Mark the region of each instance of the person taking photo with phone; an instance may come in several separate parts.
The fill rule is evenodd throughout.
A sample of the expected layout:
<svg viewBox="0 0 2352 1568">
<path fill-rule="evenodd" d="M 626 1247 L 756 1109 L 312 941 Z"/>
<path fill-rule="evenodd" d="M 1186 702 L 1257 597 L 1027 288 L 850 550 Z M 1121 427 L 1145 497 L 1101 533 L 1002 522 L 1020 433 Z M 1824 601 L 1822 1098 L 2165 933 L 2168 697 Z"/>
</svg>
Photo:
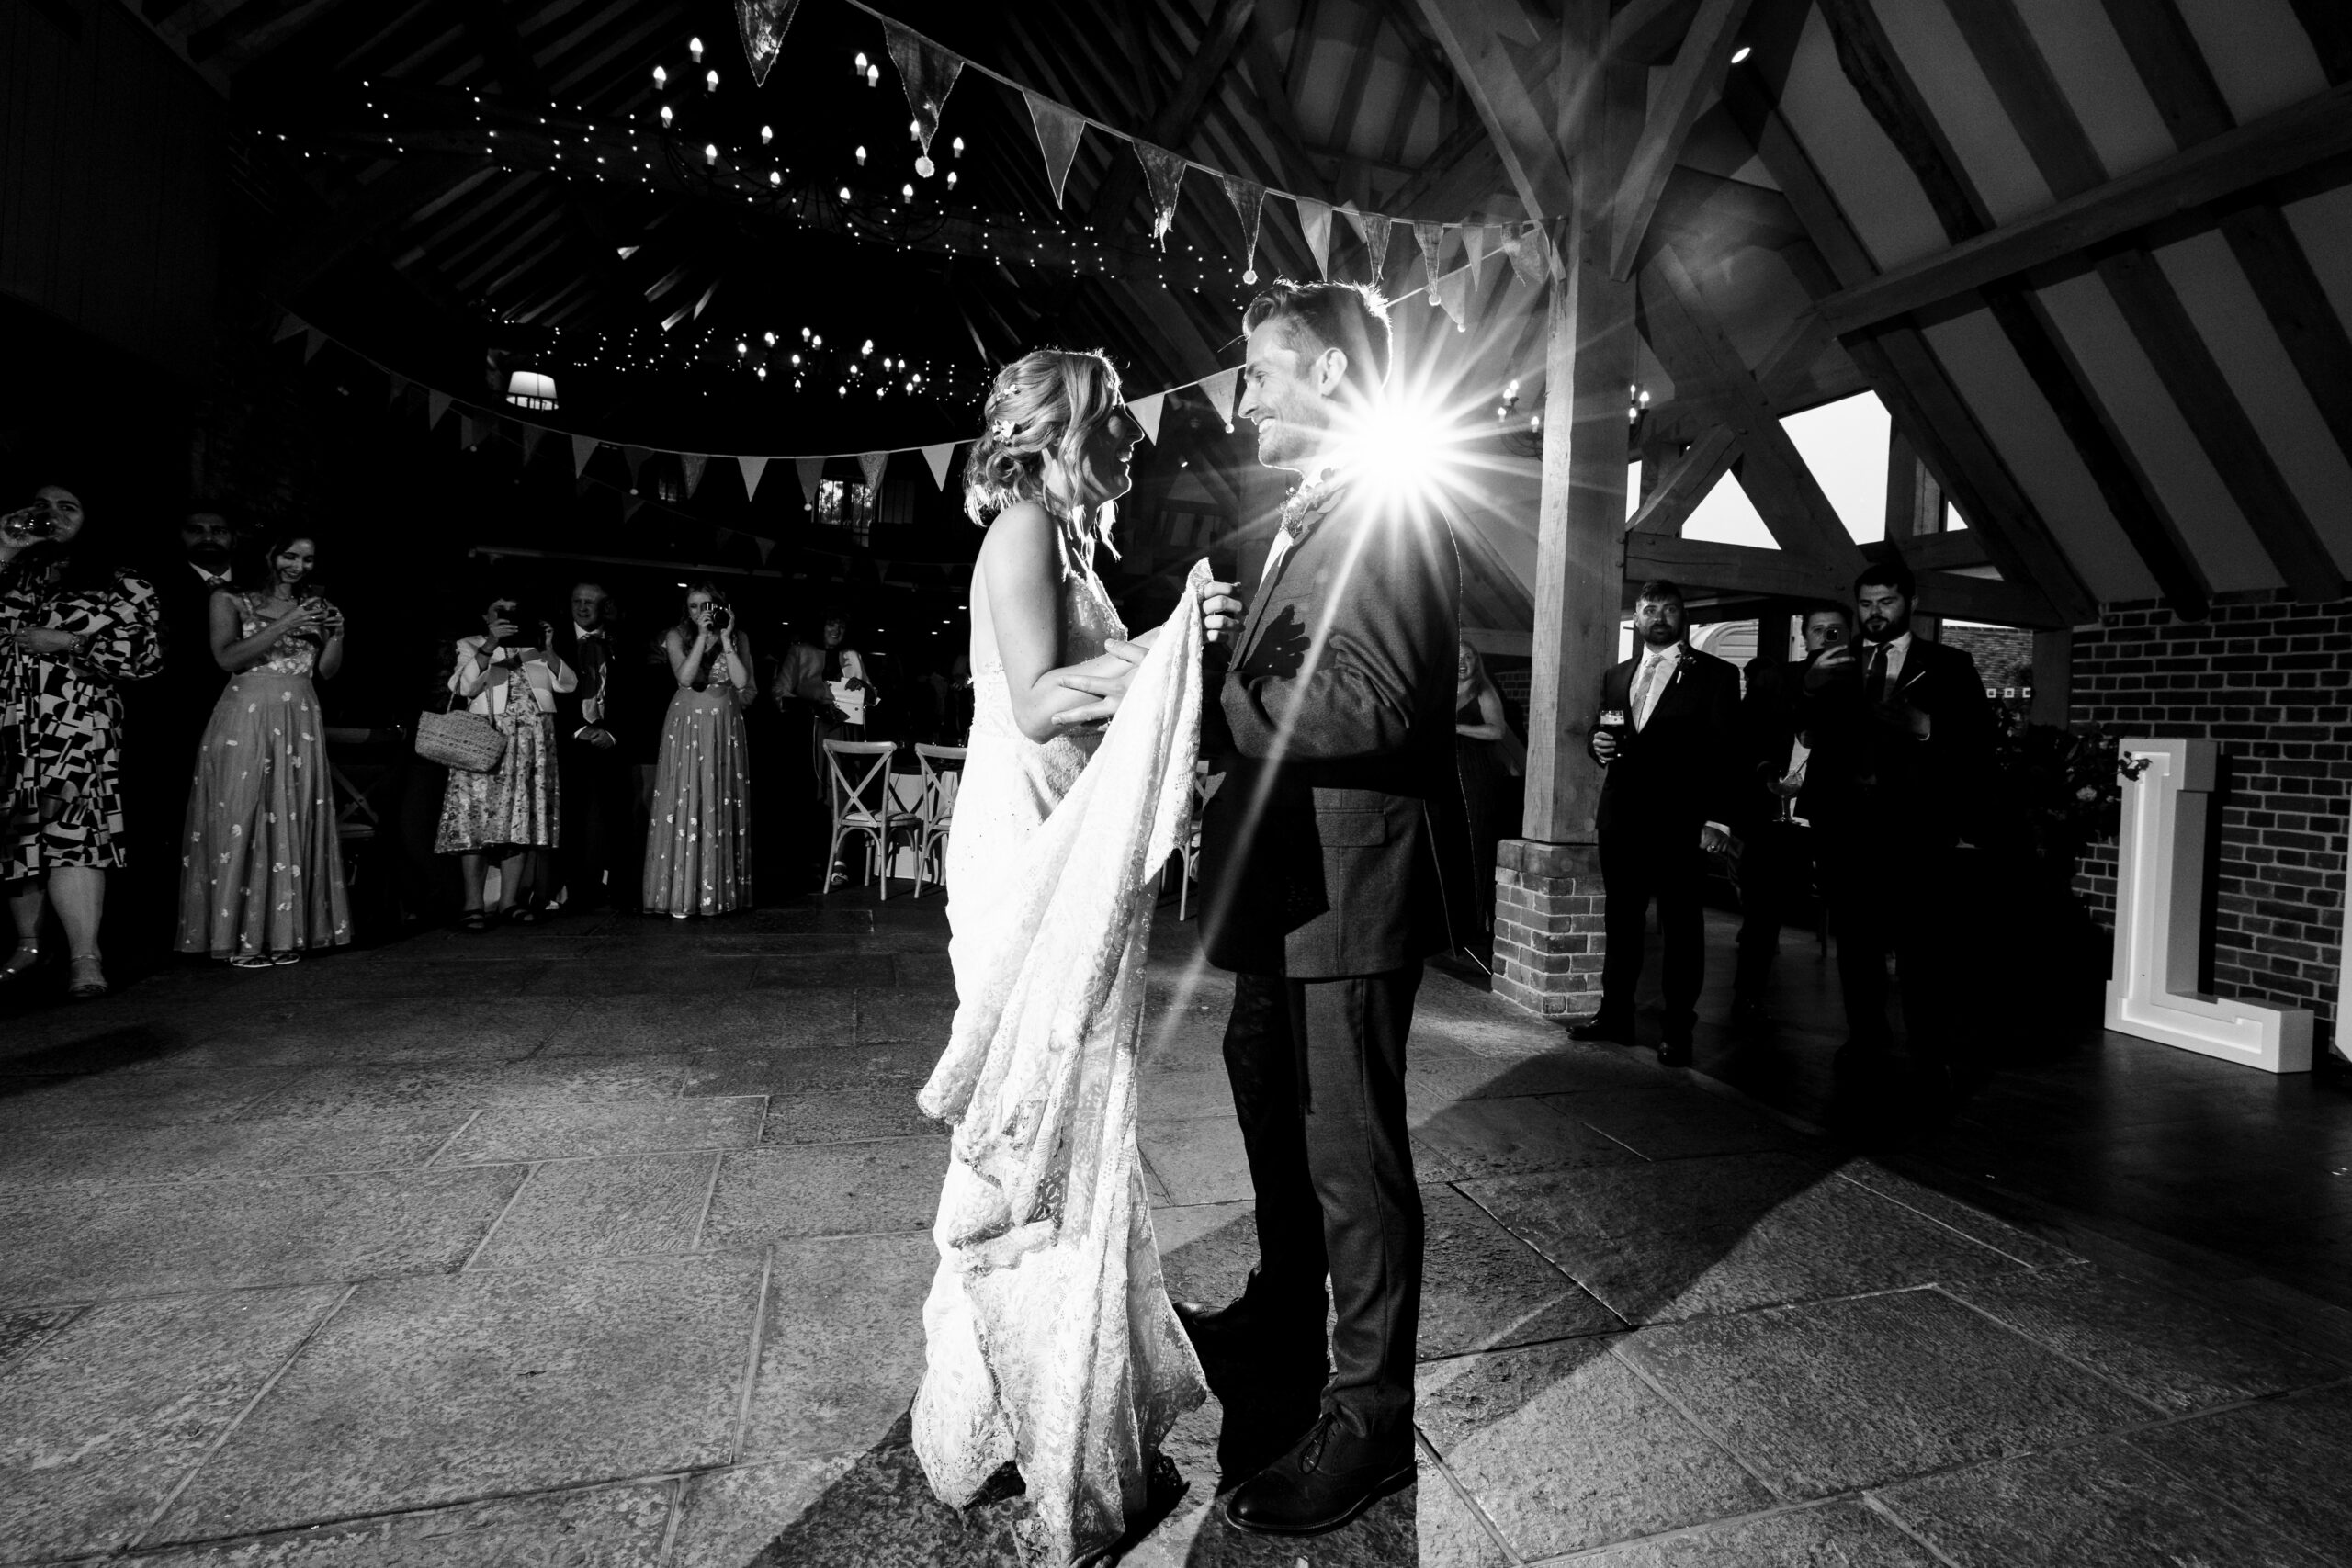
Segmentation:
<svg viewBox="0 0 2352 1568">
<path fill-rule="evenodd" d="M 741 707 L 748 694 L 755 694 L 752 648 L 725 596 L 714 584 L 704 581 L 690 587 L 680 623 L 664 635 L 663 646 L 676 682 L 659 754 L 643 872 L 644 908 L 678 918 L 725 913 L 751 904 L 749 742 Z"/>
<path fill-rule="evenodd" d="M 484 613 L 485 634 L 460 639 L 449 689 L 508 739 L 498 766 L 487 772 L 450 770 L 435 843 L 436 852 L 459 854 L 465 888 L 460 930 L 481 932 L 495 919 L 527 925 L 539 918 L 525 888 L 526 865 L 536 851 L 552 851 L 560 842 L 560 795 L 555 720 L 558 694 L 576 690 L 578 675 L 555 651 L 552 623 L 524 615 L 518 600 L 511 596 L 494 600 Z M 501 883 L 497 904 L 485 908 L 486 869 L 493 854 L 500 859 Z"/>
</svg>

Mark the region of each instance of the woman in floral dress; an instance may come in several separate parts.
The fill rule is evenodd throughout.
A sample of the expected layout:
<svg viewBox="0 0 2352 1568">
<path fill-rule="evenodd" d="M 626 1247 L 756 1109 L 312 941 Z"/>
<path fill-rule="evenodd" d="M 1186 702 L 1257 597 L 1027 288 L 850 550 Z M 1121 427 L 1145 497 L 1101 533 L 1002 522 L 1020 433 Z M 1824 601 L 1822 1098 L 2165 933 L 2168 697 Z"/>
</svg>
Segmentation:
<svg viewBox="0 0 2352 1568">
<path fill-rule="evenodd" d="M 107 870 L 125 864 L 125 827 L 119 766 L 123 713 L 119 683 L 155 674 L 163 660 L 156 590 L 145 579 L 112 566 L 84 535 L 85 511 L 78 494 L 60 485 L 38 489 L 30 505 L 0 517 L 0 721 L 5 818 L 0 820 L 0 881 L 5 881 L 17 944 L 0 972 L 0 987 L 19 984 L 38 967 L 43 910 L 54 908 L 68 943 L 70 995 L 90 998 L 107 991 L 98 941 Z"/>
<path fill-rule="evenodd" d="M 312 681 L 334 678 L 343 663 L 345 629 L 341 612 L 305 585 L 316 565 L 316 544 L 305 536 L 272 540 L 250 584 L 213 593 L 209 652 L 232 678 L 216 704 L 202 742 L 184 828 L 177 947 L 250 969 L 296 963 L 305 950 L 344 945 L 351 937 L 322 718 Z"/>
<path fill-rule="evenodd" d="M 751 903 L 748 743 L 741 694 L 752 691 L 753 657 L 749 640 L 717 588 L 705 581 L 690 589 L 682 623 L 666 633 L 662 643 L 677 683 L 664 728 L 657 771 L 643 877 L 645 908 L 649 913 L 666 912 L 676 918 L 723 913 Z"/>
<path fill-rule="evenodd" d="M 484 615 L 485 636 L 461 638 L 449 688 L 508 738 L 499 766 L 486 773 L 450 769 L 435 844 L 436 852 L 459 854 L 466 893 L 460 930 L 482 931 L 493 918 L 530 924 L 537 916 L 522 894 L 525 866 L 532 849 L 552 849 L 559 843 L 560 786 L 555 730 L 556 694 L 575 691 L 579 677 L 553 649 L 553 626 L 542 621 L 527 633 L 516 623 L 517 601 L 506 597 L 492 603 Z M 501 889 L 496 908 L 485 909 L 486 866 L 492 854 L 501 857 Z"/>
</svg>

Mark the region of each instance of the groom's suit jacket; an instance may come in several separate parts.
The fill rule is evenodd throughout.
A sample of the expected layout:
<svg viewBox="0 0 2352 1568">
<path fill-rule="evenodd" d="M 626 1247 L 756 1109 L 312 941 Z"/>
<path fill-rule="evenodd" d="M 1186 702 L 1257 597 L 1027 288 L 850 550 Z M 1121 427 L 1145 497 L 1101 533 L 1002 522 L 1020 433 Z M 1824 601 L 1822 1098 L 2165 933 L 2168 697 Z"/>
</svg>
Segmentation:
<svg viewBox="0 0 2352 1568">
<path fill-rule="evenodd" d="M 1293 507 L 1298 537 L 1260 585 L 1204 715 L 1203 754 L 1221 777 L 1203 817 L 1204 949 L 1212 964 L 1239 973 L 1317 980 L 1394 971 L 1467 938 L 1472 852 L 1453 751 L 1460 570 L 1449 527 L 1433 508 L 1384 501 L 1339 478 Z"/>
</svg>

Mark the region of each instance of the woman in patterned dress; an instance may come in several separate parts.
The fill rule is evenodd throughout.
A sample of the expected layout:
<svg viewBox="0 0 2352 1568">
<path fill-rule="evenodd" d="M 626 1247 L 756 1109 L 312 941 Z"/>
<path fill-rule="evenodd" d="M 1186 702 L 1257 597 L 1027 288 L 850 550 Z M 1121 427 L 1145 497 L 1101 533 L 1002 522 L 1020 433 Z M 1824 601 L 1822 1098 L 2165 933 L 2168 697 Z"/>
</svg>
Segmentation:
<svg viewBox="0 0 2352 1568">
<path fill-rule="evenodd" d="M 722 914 L 751 903 L 749 753 L 741 694 L 752 691 L 753 657 L 748 636 L 714 584 L 700 581 L 690 588 L 682 622 L 666 633 L 662 643 L 677 684 L 666 720 L 657 769 L 643 878 L 645 909 L 675 917 Z"/>
<path fill-rule="evenodd" d="M 239 586 L 211 595 L 209 640 L 212 657 L 232 677 L 215 705 L 202 741 L 184 827 L 177 948 L 254 969 L 293 964 L 306 949 L 343 946 L 351 937 L 322 718 L 312 681 L 334 678 L 344 660 L 345 629 L 342 613 L 306 584 L 316 565 L 315 541 L 300 536 L 275 538 Z"/>
<path fill-rule="evenodd" d="M 502 597 L 485 612 L 486 635 L 461 639 L 448 689 L 467 700 L 473 714 L 489 718 L 508 740 L 498 767 L 487 773 L 450 769 L 435 850 L 460 855 L 465 888 L 461 930 L 482 931 L 494 918 L 526 925 L 537 916 L 522 896 L 525 866 L 533 849 L 553 849 L 559 842 L 560 791 L 555 730 L 556 694 L 575 691 L 579 677 L 553 649 L 553 626 L 543 622 L 527 634 L 516 624 L 517 601 Z M 484 908 L 488 859 L 493 852 L 501 856 L 501 891 L 495 909 Z"/>
<path fill-rule="evenodd" d="M 147 580 L 112 566 L 84 535 L 85 512 L 76 492 L 49 484 L 37 490 L 31 505 L 0 519 L 0 729 L 6 729 L 5 824 L 0 826 L 0 881 L 5 881 L 17 944 L 0 974 L 0 986 L 17 984 L 38 966 L 43 909 L 54 908 L 68 942 L 70 995 L 97 997 L 107 990 L 98 942 L 107 870 L 125 863 L 125 827 L 119 769 L 122 713 L 119 683 L 154 674 L 163 661 L 157 595 Z"/>
</svg>

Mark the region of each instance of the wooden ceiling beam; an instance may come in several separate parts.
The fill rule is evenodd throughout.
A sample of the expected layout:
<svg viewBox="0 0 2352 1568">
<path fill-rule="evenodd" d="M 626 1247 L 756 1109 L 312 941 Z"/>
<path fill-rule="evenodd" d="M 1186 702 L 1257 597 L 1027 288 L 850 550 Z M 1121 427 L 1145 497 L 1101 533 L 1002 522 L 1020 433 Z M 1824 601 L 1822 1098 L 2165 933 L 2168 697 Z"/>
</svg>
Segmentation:
<svg viewBox="0 0 2352 1568">
<path fill-rule="evenodd" d="M 490 173 L 493 166 L 489 158 L 458 155 L 423 155 L 403 159 L 398 167 L 373 183 L 359 187 L 305 231 L 279 243 L 271 270 L 271 288 L 280 299 L 289 299 L 375 236 L 412 217 L 420 207 Z"/>
<path fill-rule="evenodd" d="M 2337 85 L 2352 78 L 2352 13 L 2338 0 L 2289 0 L 2317 55 L 2328 82 Z"/>
<path fill-rule="evenodd" d="M 1949 249 L 1890 270 L 1823 302 L 1838 332 L 1850 332 L 1923 310 L 2071 256 L 2179 214 L 2200 209 L 2352 152 L 2352 81 L 2016 220 L 1962 241 Z"/>
<path fill-rule="evenodd" d="M 1691 443 L 1645 496 L 1627 525 L 1628 533 L 1678 535 L 1690 513 L 1739 458 L 1741 443 L 1731 426 L 1718 423 Z"/>
<path fill-rule="evenodd" d="M 1641 134 L 1630 157 L 1613 204 L 1610 267 L 1612 277 L 1630 277 L 1655 211 L 1674 164 L 1702 108 L 1719 92 L 1752 0 L 1702 0 L 1662 85 L 1651 96 Z"/>
<path fill-rule="evenodd" d="M 2168 393 L 2285 582 L 2303 601 L 2330 600 L 2343 595 L 2344 577 L 2162 267 L 2144 245 L 2127 244 L 2093 253 L 2093 265 Z M 2063 200 L 2105 184 L 2104 165 L 2013 0 L 1977 0 L 1952 9 L 1960 29 L 2052 191 Z M 2132 0 L 2142 7 L 2162 0 Z"/>
<path fill-rule="evenodd" d="M 1180 152 L 1191 141 L 1206 103 L 1231 62 L 1257 0 L 1217 0 L 1204 36 L 1182 77 L 1149 127 L 1148 141 L 1161 148 Z M 1131 158 L 1115 163 L 1091 206 L 1089 219 L 1094 227 L 1110 232 L 1117 228 L 1143 188 L 1144 177 L 1139 161 Z"/>
<path fill-rule="evenodd" d="M 1530 216 L 1558 217 L 1571 210 L 1576 186 L 1558 132 L 1558 104 L 1543 101 L 1553 95 L 1532 88 L 1504 41 L 1482 11 L 1460 5 L 1457 0 L 1415 0 L 1430 32 L 1441 44 L 1495 144 L 1512 184 Z M 1560 37 L 1553 26 L 1525 52 L 1535 58 L 1558 59 Z"/>
<path fill-rule="evenodd" d="M 1306 141 L 1278 62 L 1255 16 L 1243 35 L 1243 54 L 1248 72 L 1233 79 L 1237 85 L 1244 85 L 1284 168 L 1283 186 L 1315 198 L 1334 203 L 1340 198 L 1330 181 L 1306 149 Z"/>
<path fill-rule="evenodd" d="M 1628 584 L 1657 577 L 1670 578 L 1687 589 L 1805 600 L 1849 601 L 1853 576 L 1787 551 L 1642 533 L 1626 536 L 1624 574 Z M 2067 623 L 2053 619 L 2048 603 L 2025 584 L 1931 570 L 1917 571 L 1920 609 L 1926 613 L 1992 624 L 2052 630 Z"/>
</svg>

